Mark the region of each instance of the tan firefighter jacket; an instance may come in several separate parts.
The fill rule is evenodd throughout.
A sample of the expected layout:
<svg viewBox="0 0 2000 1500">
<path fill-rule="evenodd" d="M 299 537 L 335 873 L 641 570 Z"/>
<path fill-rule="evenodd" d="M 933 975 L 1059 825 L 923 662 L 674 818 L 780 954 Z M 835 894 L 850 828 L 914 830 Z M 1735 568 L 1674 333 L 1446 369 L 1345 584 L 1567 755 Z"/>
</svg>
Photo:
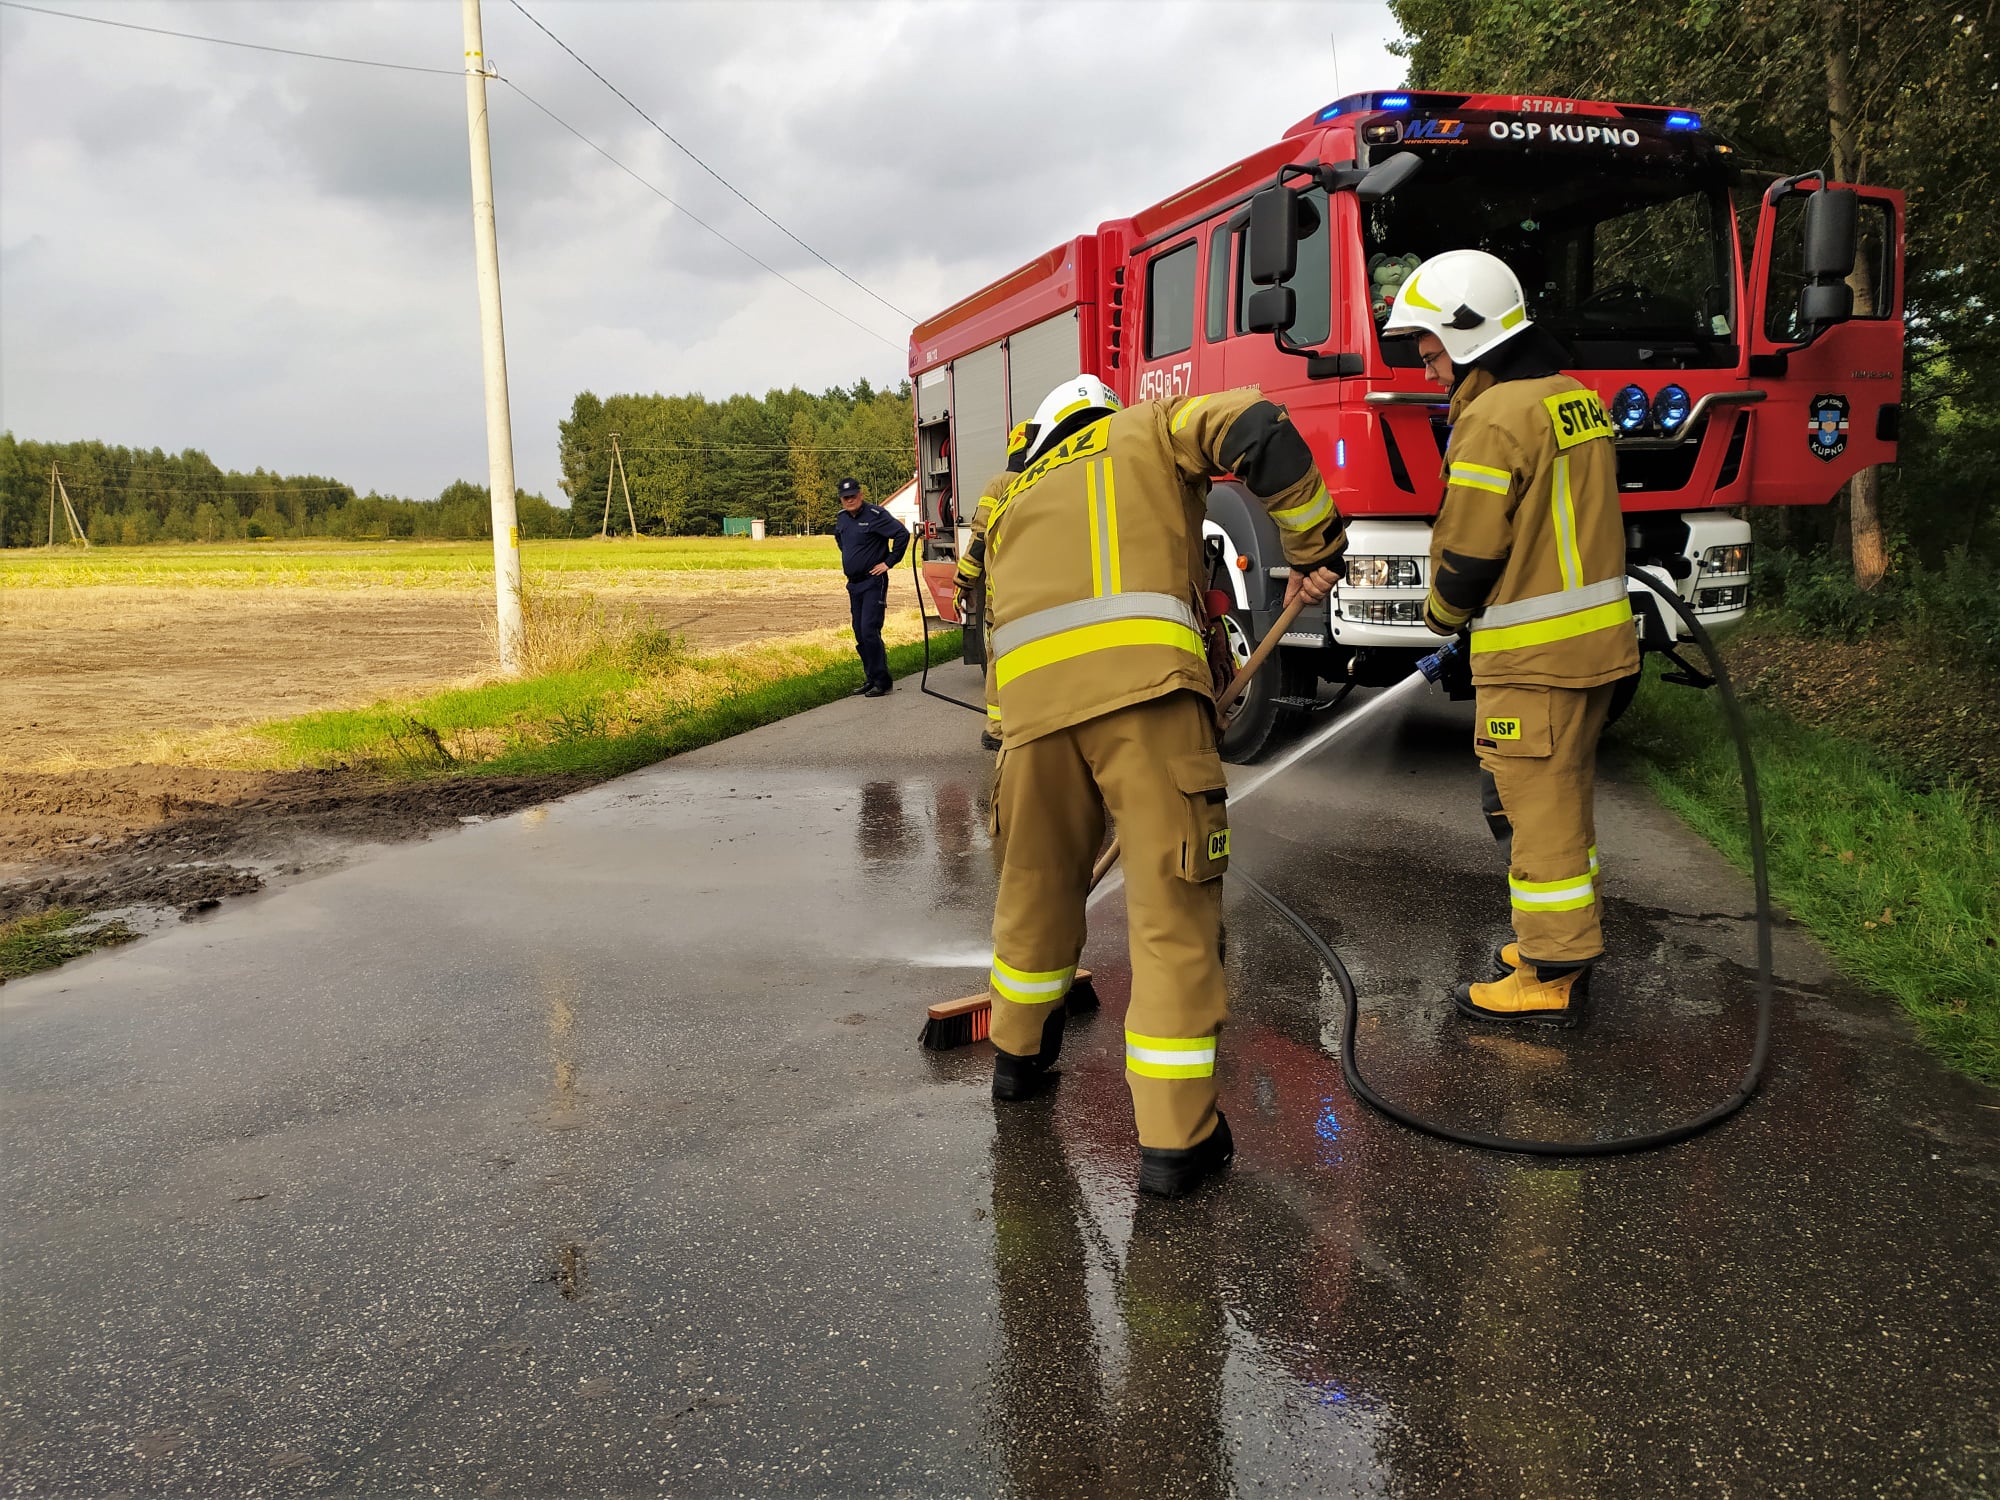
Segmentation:
<svg viewBox="0 0 2000 1500">
<path fill-rule="evenodd" d="M 968 523 L 972 538 L 959 557 L 955 572 L 955 590 L 970 595 L 979 587 L 983 574 L 985 548 L 984 543 L 993 510 L 1016 475 L 1012 472 L 1003 470 L 988 481 L 981 493 Z"/>
<path fill-rule="evenodd" d="M 991 517 L 986 560 L 994 632 L 992 646 L 1005 743 L 1012 746 L 1183 688 L 1212 697 L 1202 601 L 1207 586 L 1201 535 L 1210 475 L 1233 472 L 1267 509 L 1280 530 L 1287 560 L 1296 570 L 1335 564 L 1345 544 L 1344 527 L 1306 445 L 1283 412 L 1251 388 L 1204 396 L 1138 403 L 1083 427 L 1041 455 L 1012 479 Z"/>
<path fill-rule="evenodd" d="M 1470 657 L 1474 682 L 1584 688 L 1623 678 L 1639 669 L 1635 627 L 1625 585 L 1625 548 L 1611 425 L 1598 395 L 1564 374 L 1499 382 L 1477 369 L 1460 384 L 1452 399 L 1452 433 L 1445 457 L 1446 496 L 1433 530 L 1426 623 L 1442 634 L 1470 626 Z"/>
</svg>

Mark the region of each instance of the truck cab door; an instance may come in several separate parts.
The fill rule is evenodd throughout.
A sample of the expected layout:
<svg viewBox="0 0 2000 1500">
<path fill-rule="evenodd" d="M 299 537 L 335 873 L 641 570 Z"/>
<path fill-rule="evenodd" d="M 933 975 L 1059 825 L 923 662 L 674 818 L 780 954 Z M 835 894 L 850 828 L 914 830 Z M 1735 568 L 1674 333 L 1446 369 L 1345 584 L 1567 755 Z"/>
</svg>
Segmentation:
<svg viewBox="0 0 2000 1500">
<path fill-rule="evenodd" d="M 1806 182 L 1761 203 L 1746 306 L 1750 384 L 1769 393 L 1756 410 L 1751 462 L 1752 504 L 1817 504 L 1829 502 L 1847 480 L 1871 466 L 1896 460 L 1903 375 L 1903 194 L 1883 189 L 1854 187 L 1858 200 L 1853 316 L 1804 342 L 1799 313 L 1800 291 L 1805 286 L 1803 228 L 1806 202 L 1820 184 Z"/>
</svg>

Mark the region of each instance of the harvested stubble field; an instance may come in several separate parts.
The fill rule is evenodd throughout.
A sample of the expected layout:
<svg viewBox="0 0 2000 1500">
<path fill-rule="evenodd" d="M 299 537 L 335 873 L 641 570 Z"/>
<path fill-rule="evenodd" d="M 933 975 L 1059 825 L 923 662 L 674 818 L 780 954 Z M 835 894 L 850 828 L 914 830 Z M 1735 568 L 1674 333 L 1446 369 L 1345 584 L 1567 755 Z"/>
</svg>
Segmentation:
<svg viewBox="0 0 2000 1500">
<path fill-rule="evenodd" d="M 0 552 L 0 771 L 69 770 L 155 761 L 195 733 L 329 708 L 351 707 L 480 677 L 493 660 L 491 551 L 487 543 L 302 543 Z M 610 604 L 647 613 L 699 653 L 846 625 L 847 607 L 833 543 L 823 537 L 749 541 L 688 539 L 528 542 L 522 547 L 526 586 L 537 595 L 589 593 Z M 893 582 L 891 611 L 916 607 L 907 570 Z"/>
<path fill-rule="evenodd" d="M 530 611 L 573 634 L 580 620 L 605 641 L 560 641 L 541 678 L 500 685 L 493 676 L 491 550 L 485 543 L 277 543 L 0 553 L 0 926 L 32 913 L 174 906 L 186 912 L 339 857 L 356 842 L 402 838 L 519 807 L 843 690 L 829 678 L 852 668 L 845 592 L 831 539 L 530 542 L 522 548 Z M 906 569 L 894 576 L 888 639 L 906 643 L 918 635 L 913 587 Z"/>
</svg>

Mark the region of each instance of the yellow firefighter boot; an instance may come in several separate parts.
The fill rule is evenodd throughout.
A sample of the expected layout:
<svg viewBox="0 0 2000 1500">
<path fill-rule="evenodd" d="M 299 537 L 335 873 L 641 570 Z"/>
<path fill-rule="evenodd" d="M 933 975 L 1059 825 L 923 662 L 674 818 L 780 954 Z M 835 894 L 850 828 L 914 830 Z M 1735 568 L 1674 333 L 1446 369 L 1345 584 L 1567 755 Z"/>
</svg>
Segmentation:
<svg viewBox="0 0 2000 1500">
<path fill-rule="evenodd" d="M 1573 1027 L 1583 1024 L 1589 997 L 1590 964 L 1538 966 L 1530 961 L 1513 970 L 1506 978 L 1489 983 L 1472 983 L 1456 987 L 1454 1000 L 1460 1012 L 1479 1020 Z"/>
<path fill-rule="evenodd" d="M 1520 967 L 1522 962 L 1517 941 L 1510 941 L 1494 951 L 1494 976 L 1499 979 L 1504 979 Z"/>
</svg>

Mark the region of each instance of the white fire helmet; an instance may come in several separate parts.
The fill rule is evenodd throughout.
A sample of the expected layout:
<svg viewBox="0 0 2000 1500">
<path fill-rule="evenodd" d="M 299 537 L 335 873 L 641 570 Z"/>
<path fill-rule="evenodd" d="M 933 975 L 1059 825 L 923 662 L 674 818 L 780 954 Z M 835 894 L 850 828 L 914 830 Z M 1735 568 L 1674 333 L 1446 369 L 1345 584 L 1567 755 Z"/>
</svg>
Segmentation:
<svg viewBox="0 0 2000 1500">
<path fill-rule="evenodd" d="M 1062 382 L 1042 400 L 1028 426 L 1027 463 L 1036 460 L 1046 447 L 1048 439 L 1064 423 L 1074 416 L 1088 411 L 1117 412 L 1123 405 L 1102 379 L 1086 374 Z"/>
<path fill-rule="evenodd" d="M 1455 366 L 1466 366 L 1532 325 L 1518 278 L 1500 258 L 1479 250 L 1452 250 L 1426 260 L 1403 282 L 1383 330 L 1384 334 L 1429 332 L 1437 337 Z"/>
</svg>

